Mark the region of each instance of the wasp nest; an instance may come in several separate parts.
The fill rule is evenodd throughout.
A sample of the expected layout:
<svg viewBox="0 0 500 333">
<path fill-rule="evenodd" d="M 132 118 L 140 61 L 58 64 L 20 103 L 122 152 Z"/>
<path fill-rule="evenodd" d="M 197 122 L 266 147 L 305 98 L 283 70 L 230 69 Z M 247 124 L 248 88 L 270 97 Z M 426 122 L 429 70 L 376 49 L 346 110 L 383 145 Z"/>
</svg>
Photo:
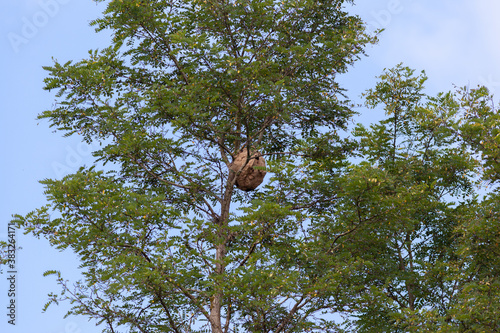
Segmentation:
<svg viewBox="0 0 500 333">
<path fill-rule="evenodd" d="M 253 167 L 261 167 L 265 168 L 265 161 L 260 152 L 255 152 L 250 158 L 247 164 L 248 153 L 247 149 L 243 148 L 230 165 L 230 169 L 236 172 L 241 171 L 238 175 L 235 183 L 238 188 L 244 191 L 249 191 L 254 190 L 262 183 L 266 173 L 266 171 L 262 169 L 256 169 Z"/>
</svg>

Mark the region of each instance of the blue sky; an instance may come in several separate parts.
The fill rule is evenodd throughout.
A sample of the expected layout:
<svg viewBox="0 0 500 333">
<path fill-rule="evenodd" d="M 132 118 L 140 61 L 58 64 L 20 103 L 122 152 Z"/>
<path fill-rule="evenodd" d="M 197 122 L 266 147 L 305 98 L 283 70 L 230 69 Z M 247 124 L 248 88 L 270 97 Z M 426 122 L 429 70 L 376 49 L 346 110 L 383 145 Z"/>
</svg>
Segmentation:
<svg viewBox="0 0 500 333">
<path fill-rule="evenodd" d="M 39 180 L 47 178 L 57 178 L 77 170 L 80 165 L 93 163 L 88 149 L 75 138 L 63 138 L 61 133 L 54 133 L 45 121 L 38 123 L 36 119 L 37 114 L 53 106 L 54 94 L 42 90 L 45 74 L 41 67 L 51 64 L 51 56 L 61 61 L 85 58 L 89 49 L 106 47 L 108 38 L 103 34 L 96 35 L 88 22 L 99 16 L 104 7 L 89 0 L 18 0 L 3 3 L 0 19 L 0 69 L 3 78 L 0 84 L 3 105 L 0 112 L 0 238 L 7 238 L 7 224 L 13 213 L 24 214 L 43 205 L 45 200 Z M 500 95 L 500 19 L 500 2 L 496 0 L 359 0 L 353 10 L 374 28 L 385 28 L 379 44 L 367 49 L 369 57 L 361 59 L 342 80 L 352 99 L 358 102 L 360 93 L 374 85 L 376 75 L 400 62 L 418 70 L 425 70 L 429 78 L 427 87 L 430 94 L 453 89 L 453 85 L 474 87 L 479 84 L 485 85 L 493 92 Z M 38 240 L 17 231 L 17 243 L 24 248 L 17 253 L 17 326 L 7 325 L 8 286 L 5 274 L 0 276 L 0 332 L 81 333 L 92 333 L 102 331 L 84 317 L 62 318 L 70 305 L 64 303 L 42 314 L 41 310 L 50 291 L 60 291 L 53 277 L 43 278 L 43 272 L 50 269 L 59 269 L 67 279 L 78 279 L 78 262 L 73 254 L 52 249 L 45 240 Z M 367 121 L 378 118 L 376 112 L 359 109 L 363 114 L 357 121 Z"/>
</svg>

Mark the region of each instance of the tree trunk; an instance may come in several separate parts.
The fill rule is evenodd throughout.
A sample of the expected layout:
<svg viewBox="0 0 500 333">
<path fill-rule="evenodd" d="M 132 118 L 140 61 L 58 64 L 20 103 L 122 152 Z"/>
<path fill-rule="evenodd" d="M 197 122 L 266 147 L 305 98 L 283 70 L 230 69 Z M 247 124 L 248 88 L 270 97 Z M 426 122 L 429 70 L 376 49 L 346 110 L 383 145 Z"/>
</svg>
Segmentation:
<svg viewBox="0 0 500 333">
<path fill-rule="evenodd" d="M 228 228 L 229 214 L 232 196 L 235 180 L 235 173 L 230 169 L 222 204 L 220 218 L 218 222 L 219 226 L 218 243 L 216 246 L 216 259 L 214 275 L 214 279 L 222 279 L 225 272 L 225 266 L 224 261 L 227 252 L 226 245 L 230 236 Z M 212 333 L 223 333 L 221 314 L 224 298 L 223 290 L 216 286 L 216 290 L 210 300 L 210 318 Z"/>
<path fill-rule="evenodd" d="M 223 290 L 217 290 L 211 299 L 210 312 L 211 325 L 212 329 L 212 333 L 222 333 L 221 312 L 222 305 L 223 301 Z M 223 263 L 226 253 L 226 247 L 225 242 L 216 246 L 216 276 L 220 277 L 224 273 L 225 267 Z"/>
</svg>

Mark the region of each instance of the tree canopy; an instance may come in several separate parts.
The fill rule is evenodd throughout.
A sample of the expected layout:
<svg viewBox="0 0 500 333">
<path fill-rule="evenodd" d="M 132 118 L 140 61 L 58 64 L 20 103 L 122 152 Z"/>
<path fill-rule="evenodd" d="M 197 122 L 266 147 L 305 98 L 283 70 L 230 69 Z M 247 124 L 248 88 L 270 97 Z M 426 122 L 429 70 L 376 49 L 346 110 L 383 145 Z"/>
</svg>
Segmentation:
<svg viewBox="0 0 500 333">
<path fill-rule="evenodd" d="M 359 124 L 351 131 L 348 126 L 355 112 L 338 80 L 377 38 L 366 33 L 363 20 L 349 13 L 349 1 L 279 0 L 110 0 L 102 17 L 92 22 L 98 31 L 110 30 L 113 38 L 109 48 L 91 51 L 85 60 L 48 65 L 44 89 L 57 91 L 58 104 L 38 116 L 66 135 L 78 135 L 87 143 L 98 142 L 102 147 L 94 152 L 96 164 L 59 179 L 43 179 L 49 204 L 24 216 L 16 215 L 14 221 L 28 233 L 47 238 L 58 249 L 71 249 L 78 257 L 84 270 L 82 280 L 69 284 L 58 271 L 46 271 L 57 276 L 63 292 L 51 294 L 47 305 L 68 299 L 74 305 L 69 313 L 95 318 L 107 332 L 423 332 L 467 332 L 499 330 L 499 195 L 495 185 L 500 177 L 500 119 L 487 90 L 481 87 L 429 96 L 424 93 L 425 74 L 400 65 L 383 72 L 376 86 L 364 95 L 367 108 L 383 108 L 387 118 L 374 125 Z M 266 179 L 254 190 L 242 191 L 236 182 L 255 158 L 265 158 Z M 245 151 L 244 166 L 233 168 L 234 159 Z M 477 189 L 486 183 L 491 187 L 487 194 Z M 100 170 L 99 163 L 109 165 L 109 171 Z"/>
</svg>

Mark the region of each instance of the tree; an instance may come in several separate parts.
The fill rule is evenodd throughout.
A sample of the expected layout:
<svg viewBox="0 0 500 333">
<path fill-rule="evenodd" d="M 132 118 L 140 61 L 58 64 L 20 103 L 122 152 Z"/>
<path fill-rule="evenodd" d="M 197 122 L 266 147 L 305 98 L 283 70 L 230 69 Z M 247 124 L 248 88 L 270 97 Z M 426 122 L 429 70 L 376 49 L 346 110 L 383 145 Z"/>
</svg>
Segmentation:
<svg viewBox="0 0 500 333">
<path fill-rule="evenodd" d="M 44 67 L 49 74 L 45 81 L 47 90 L 57 89 L 58 104 L 39 116 L 67 135 L 81 135 L 85 143 L 99 142 L 103 147 L 95 152 L 96 162 L 110 165 L 110 172 L 98 171 L 95 165 L 59 180 L 43 179 L 49 204 L 25 216 L 15 216 L 16 223 L 35 235 L 46 237 L 58 249 L 72 249 L 82 261 L 83 279 L 72 286 L 55 270 L 62 289 L 62 294 L 52 294 L 49 303 L 67 299 L 74 305 L 69 314 L 87 315 L 104 324 L 108 333 L 125 327 L 131 332 L 330 332 L 337 324 L 325 314 L 338 311 L 350 303 L 350 295 L 356 292 L 356 270 L 361 264 L 339 249 L 339 240 L 353 232 L 330 217 L 330 203 L 337 200 L 338 177 L 345 169 L 354 144 L 340 137 L 353 113 L 336 80 L 363 52 L 364 46 L 377 40 L 365 33 L 362 20 L 347 13 L 345 7 L 350 1 L 287 0 L 283 1 L 162 0 L 110 0 L 103 16 L 92 23 L 99 31 L 109 29 L 113 34 L 112 46 L 100 51 L 90 51 L 87 59 Z M 256 191 L 243 192 L 234 186 L 241 172 L 230 165 L 241 151 L 247 151 L 246 165 L 259 152 L 267 161 L 268 178 Z"/>
<path fill-rule="evenodd" d="M 493 98 L 485 87 L 475 89 L 461 88 L 455 97 L 456 103 L 460 108 L 459 118 L 450 124 L 455 131 L 460 143 L 477 159 L 476 180 L 487 189 L 477 193 L 463 209 L 455 232 L 457 239 L 457 260 L 450 267 L 453 274 L 449 274 L 458 287 L 447 312 L 440 315 L 432 314 L 430 322 L 442 332 L 494 332 L 500 330 L 499 310 L 500 291 L 500 267 L 499 254 L 500 245 L 499 190 L 498 185 L 500 166 L 500 115 L 493 102 Z"/>
<path fill-rule="evenodd" d="M 337 215 L 360 226 L 354 236 L 343 240 L 349 248 L 349 253 L 358 255 L 366 264 L 358 273 L 363 286 L 350 310 L 354 317 L 349 326 L 356 332 L 494 332 L 500 330 L 499 311 L 499 248 L 498 189 L 495 185 L 500 165 L 498 161 L 500 124 L 498 112 L 491 102 L 491 97 L 483 86 L 473 90 L 461 89 L 456 92 L 442 93 L 435 97 L 426 96 L 423 92 L 426 77 L 424 73 L 416 77 L 411 69 L 400 65 L 383 73 L 376 88 L 366 92 L 366 104 L 371 107 L 383 105 L 387 118 L 369 128 L 359 124 L 353 133 L 360 139 L 359 161 L 345 176 L 344 196 L 345 201 Z M 485 194 L 480 193 L 480 184 L 486 181 L 493 188 Z"/>
<path fill-rule="evenodd" d="M 472 177 L 476 164 L 474 159 L 464 146 L 455 145 L 455 133 L 448 125 L 457 116 L 458 108 L 451 94 L 440 94 L 436 97 L 425 96 L 423 92 L 426 77 L 424 73 L 416 76 L 411 69 L 399 65 L 383 73 L 377 86 L 365 94 L 366 104 L 370 107 L 383 106 L 387 118 L 367 128 L 363 125 L 358 125 L 354 132 L 360 143 L 359 156 L 362 160 L 346 178 L 348 185 L 346 195 L 351 202 L 341 214 L 368 221 L 364 231 L 348 241 L 365 244 L 358 255 L 368 263 L 363 272 L 365 289 L 359 296 L 355 325 L 356 332 L 408 332 L 412 325 L 412 318 L 428 308 L 440 311 L 447 308 L 449 299 L 455 290 L 448 281 L 447 266 L 455 257 L 454 229 L 457 225 L 457 213 L 466 203 L 473 190 Z"/>
</svg>

